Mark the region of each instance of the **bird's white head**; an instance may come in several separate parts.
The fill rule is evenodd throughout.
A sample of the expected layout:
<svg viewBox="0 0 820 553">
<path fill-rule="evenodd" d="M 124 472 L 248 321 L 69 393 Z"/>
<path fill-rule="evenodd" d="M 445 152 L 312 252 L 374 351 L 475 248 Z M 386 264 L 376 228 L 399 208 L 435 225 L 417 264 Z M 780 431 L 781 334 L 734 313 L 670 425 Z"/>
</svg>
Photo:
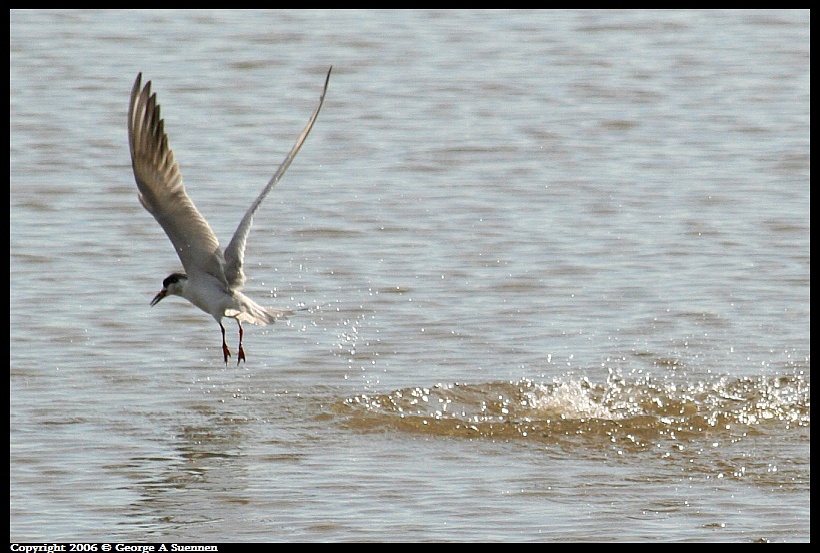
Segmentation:
<svg viewBox="0 0 820 553">
<path fill-rule="evenodd" d="M 153 306 L 160 302 L 164 298 L 168 295 L 174 295 L 183 296 L 183 291 L 188 279 L 186 275 L 182 273 L 173 273 L 163 280 L 163 288 L 153 299 L 150 305 Z"/>
</svg>

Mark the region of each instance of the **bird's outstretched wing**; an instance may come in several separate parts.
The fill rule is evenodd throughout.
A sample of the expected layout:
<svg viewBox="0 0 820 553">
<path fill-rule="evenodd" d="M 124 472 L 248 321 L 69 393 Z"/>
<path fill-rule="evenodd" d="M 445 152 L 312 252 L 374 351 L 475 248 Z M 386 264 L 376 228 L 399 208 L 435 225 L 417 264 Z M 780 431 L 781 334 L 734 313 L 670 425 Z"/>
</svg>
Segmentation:
<svg viewBox="0 0 820 553">
<path fill-rule="evenodd" d="M 224 273 L 224 259 L 214 232 L 186 193 L 179 167 L 170 148 L 155 94 L 151 94 L 151 81 L 141 88 L 142 73 L 137 76 L 132 90 L 128 118 L 128 133 L 134 174 L 139 191 L 139 199 L 147 211 L 151 213 L 166 233 L 175 248 L 187 274 L 206 273 L 213 275 L 227 288 L 228 282 Z"/>
<path fill-rule="evenodd" d="M 312 128 L 322 107 L 326 93 L 332 69 L 332 65 L 328 72 L 321 97 L 317 106 L 304 129 L 292 148 L 278 168 L 276 172 L 245 214 L 224 253 L 225 261 L 225 275 L 229 284 L 232 289 L 240 289 L 245 281 L 245 276 L 242 268 L 247 237 L 251 228 L 254 214 L 271 190 L 280 180 L 297 154 Z"/>
</svg>

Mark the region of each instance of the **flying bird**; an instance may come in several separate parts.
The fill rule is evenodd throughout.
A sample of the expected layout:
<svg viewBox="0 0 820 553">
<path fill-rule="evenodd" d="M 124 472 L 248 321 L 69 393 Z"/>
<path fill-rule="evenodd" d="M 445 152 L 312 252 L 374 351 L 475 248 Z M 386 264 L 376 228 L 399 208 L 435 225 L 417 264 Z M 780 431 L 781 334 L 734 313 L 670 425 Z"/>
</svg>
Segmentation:
<svg viewBox="0 0 820 553">
<path fill-rule="evenodd" d="M 225 339 L 225 329 L 221 320 L 226 317 L 236 319 L 240 331 L 236 365 L 246 360 L 243 344 L 243 322 L 264 325 L 290 314 L 290 310 L 278 310 L 262 307 L 241 292 L 246 279 L 243 269 L 244 251 L 255 213 L 263 201 L 285 173 L 309 134 L 323 105 L 332 68 L 328 71 L 319 103 L 299 137 L 273 176 L 245 213 L 224 253 L 213 231 L 187 194 L 178 165 L 168 142 L 155 93 L 151 94 L 151 80 L 141 87 L 142 73 L 138 74 L 132 89 L 128 117 L 128 133 L 133 169 L 141 204 L 158 222 L 172 243 L 185 271 L 173 273 L 163 280 L 162 287 L 150 303 L 152 307 L 169 295 L 181 296 L 216 320 L 221 329 L 223 357 L 226 365 L 231 354 Z"/>
</svg>

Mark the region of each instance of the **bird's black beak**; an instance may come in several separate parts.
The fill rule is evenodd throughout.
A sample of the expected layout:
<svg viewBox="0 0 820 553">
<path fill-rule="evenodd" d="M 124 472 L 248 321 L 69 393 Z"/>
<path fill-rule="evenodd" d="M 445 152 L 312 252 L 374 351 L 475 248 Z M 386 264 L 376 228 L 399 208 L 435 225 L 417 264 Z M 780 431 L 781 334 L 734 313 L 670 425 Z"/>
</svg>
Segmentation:
<svg viewBox="0 0 820 553">
<path fill-rule="evenodd" d="M 153 299 L 150 304 L 152 307 L 161 301 L 168 294 L 167 289 L 163 288 Z"/>
</svg>

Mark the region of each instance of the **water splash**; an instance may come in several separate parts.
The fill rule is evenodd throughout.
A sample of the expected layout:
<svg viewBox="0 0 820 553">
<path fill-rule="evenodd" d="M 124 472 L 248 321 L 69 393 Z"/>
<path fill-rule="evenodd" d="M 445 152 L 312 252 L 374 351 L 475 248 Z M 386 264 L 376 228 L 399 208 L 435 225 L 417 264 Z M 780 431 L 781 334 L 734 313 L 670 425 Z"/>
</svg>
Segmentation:
<svg viewBox="0 0 820 553">
<path fill-rule="evenodd" d="M 414 387 L 381 394 L 362 394 L 337 403 L 334 408 L 350 428 L 366 431 L 388 430 L 475 439 L 522 440 L 551 448 L 572 448 L 592 456 L 645 452 L 656 453 L 665 458 L 686 458 L 694 468 L 706 464 L 705 470 L 722 474 L 732 467 L 731 474 L 742 477 L 753 460 L 743 448 L 730 451 L 735 444 L 749 441 L 751 435 L 765 439 L 793 439 L 799 447 L 810 445 L 810 379 L 802 373 L 788 376 L 741 378 L 718 377 L 710 381 L 684 382 L 646 377 L 632 382 L 612 373 L 605 383 L 596 384 L 583 377 L 566 377 L 550 383 L 539 383 L 528 380 L 471 384 L 438 384 L 429 388 Z M 798 480 L 810 473 L 810 467 L 800 467 Z"/>
</svg>

